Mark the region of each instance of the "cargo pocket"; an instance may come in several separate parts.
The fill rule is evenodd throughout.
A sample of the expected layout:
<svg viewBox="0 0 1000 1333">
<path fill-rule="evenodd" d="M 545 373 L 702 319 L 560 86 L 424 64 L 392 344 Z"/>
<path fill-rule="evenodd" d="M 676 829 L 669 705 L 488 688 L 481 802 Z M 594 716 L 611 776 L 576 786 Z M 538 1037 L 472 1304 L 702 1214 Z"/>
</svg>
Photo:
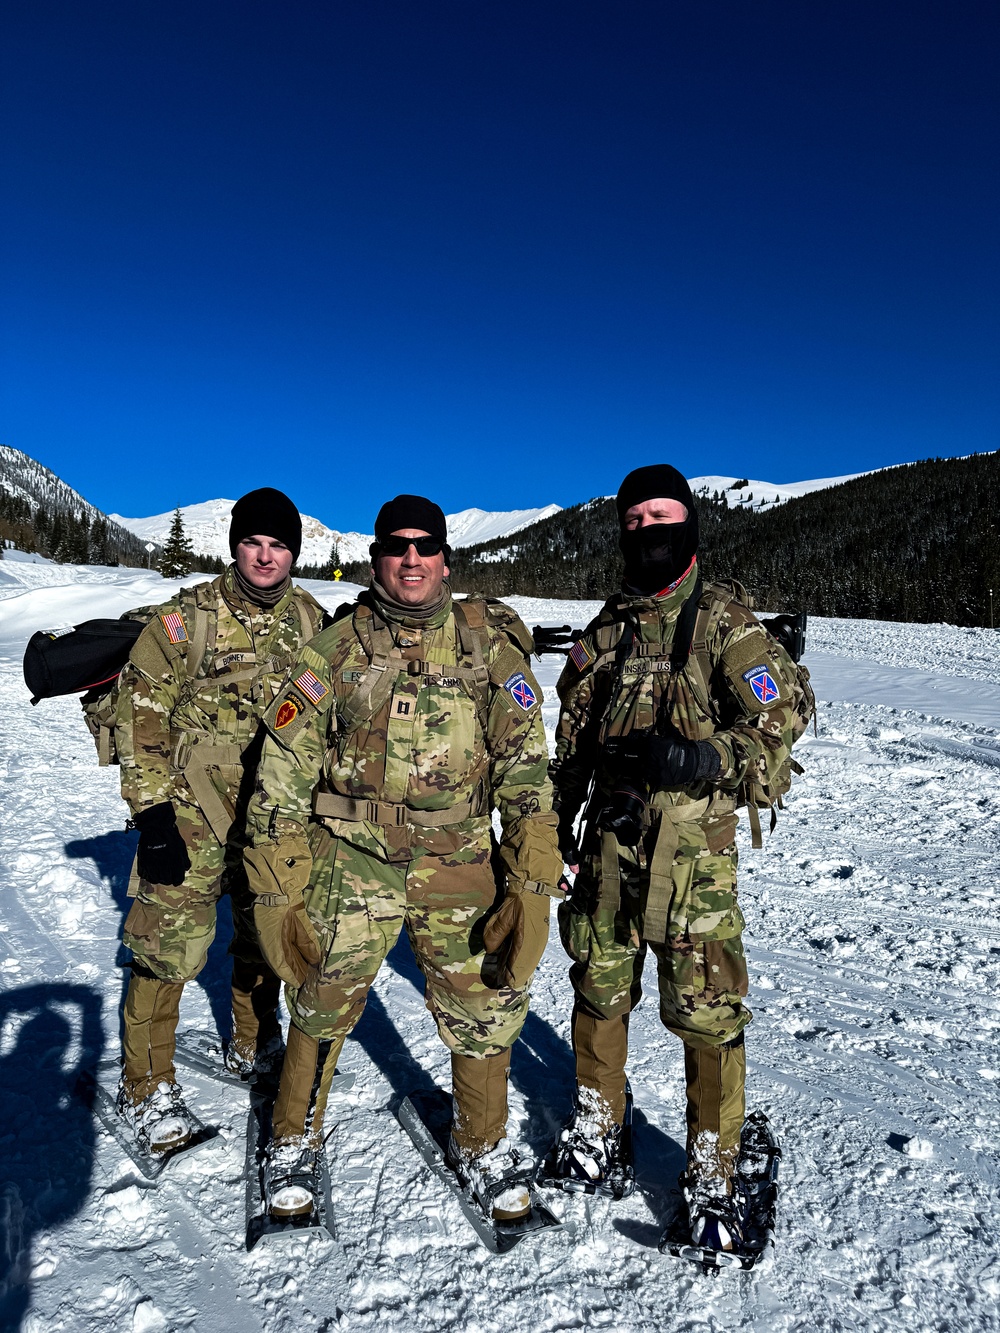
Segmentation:
<svg viewBox="0 0 1000 1333">
<path fill-rule="evenodd" d="M 133 903 L 124 924 L 123 937 L 124 944 L 138 955 L 154 955 L 159 952 L 161 932 L 159 914 L 157 908 L 137 898 Z"/>
<path fill-rule="evenodd" d="M 749 988 L 745 953 L 740 935 L 736 934 L 728 938 L 705 941 L 703 946 L 704 962 L 704 986 L 708 996 L 735 995 L 746 998 Z"/>
<path fill-rule="evenodd" d="M 592 926 L 590 918 L 586 913 L 574 911 L 569 901 L 563 901 L 558 905 L 557 914 L 560 937 L 564 948 L 569 957 L 577 964 L 586 965 L 590 957 L 592 945 Z"/>
</svg>

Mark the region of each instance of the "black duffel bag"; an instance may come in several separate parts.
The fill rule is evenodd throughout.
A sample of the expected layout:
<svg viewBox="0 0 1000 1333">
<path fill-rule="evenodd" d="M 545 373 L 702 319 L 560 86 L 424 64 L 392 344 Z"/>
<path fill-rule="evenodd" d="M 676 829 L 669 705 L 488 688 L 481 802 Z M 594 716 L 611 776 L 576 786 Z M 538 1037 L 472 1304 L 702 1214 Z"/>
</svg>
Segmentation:
<svg viewBox="0 0 1000 1333">
<path fill-rule="evenodd" d="M 87 691 L 113 683 L 126 663 L 132 648 L 145 626 L 145 621 L 126 617 L 118 620 L 96 619 L 84 622 L 69 631 L 37 632 L 28 641 L 23 660 L 24 677 L 33 705 L 46 698 Z"/>
</svg>

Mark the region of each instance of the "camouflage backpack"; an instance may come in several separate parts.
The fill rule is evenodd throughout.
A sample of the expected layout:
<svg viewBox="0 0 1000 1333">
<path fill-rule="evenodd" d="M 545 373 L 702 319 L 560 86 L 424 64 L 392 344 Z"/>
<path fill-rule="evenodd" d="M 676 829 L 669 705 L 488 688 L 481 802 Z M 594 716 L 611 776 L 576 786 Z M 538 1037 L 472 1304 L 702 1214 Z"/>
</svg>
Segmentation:
<svg viewBox="0 0 1000 1333">
<path fill-rule="evenodd" d="M 712 713 L 709 686 L 711 663 L 708 653 L 708 642 L 727 606 L 734 601 L 750 610 L 754 610 L 754 600 L 736 579 L 707 584 L 701 592 L 690 642 L 688 663 L 694 666 L 703 699 Z M 763 846 L 759 808 L 770 809 L 770 831 L 777 823 L 777 810 L 783 808 L 782 798 L 790 789 L 793 775 L 805 771 L 790 753 L 778 766 L 764 775 L 747 776 L 737 790 L 737 807 L 746 807 L 753 847 Z M 816 702 L 808 669 L 790 655 L 784 645 L 771 631 L 767 621 L 759 621 L 778 657 L 782 676 L 791 687 L 793 715 L 792 732 L 793 745 L 804 733 L 811 719 L 815 723 Z"/>
</svg>

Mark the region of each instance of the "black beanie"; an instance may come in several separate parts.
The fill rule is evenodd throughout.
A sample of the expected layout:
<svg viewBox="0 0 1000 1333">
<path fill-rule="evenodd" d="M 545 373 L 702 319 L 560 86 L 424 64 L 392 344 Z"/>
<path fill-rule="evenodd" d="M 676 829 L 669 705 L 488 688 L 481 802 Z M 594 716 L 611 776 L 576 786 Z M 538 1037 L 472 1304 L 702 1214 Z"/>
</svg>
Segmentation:
<svg viewBox="0 0 1000 1333">
<path fill-rule="evenodd" d="M 375 536 L 377 543 L 395 532 L 406 529 L 423 531 L 444 544 L 447 539 L 445 514 L 437 504 L 421 496 L 402 494 L 385 503 L 379 511 L 375 524 Z"/>
<path fill-rule="evenodd" d="M 690 515 L 695 512 L 694 500 L 688 482 L 680 472 L 669 464 L 643 466 L 630 472 L 622 482 L 616 497 L 617 510 L 620 525 L 624 527 L 624 516 L 628 509 L 649 500 L 661 498 L 679 501 L 685 505 Z"/>
<path fill-rule="evenodd" d="M 235 557 L 237 547 L 240 541 L 249 536 L 266 536 L 282 542 L 292 551 L 293 561 L 298 559 L 301 547 L 302 527 L 300 514 L 290 499 L 278 489 L 266 487 L 249 492 L 233 505 L 229 539 L 231 554 Z"/>
</svg>

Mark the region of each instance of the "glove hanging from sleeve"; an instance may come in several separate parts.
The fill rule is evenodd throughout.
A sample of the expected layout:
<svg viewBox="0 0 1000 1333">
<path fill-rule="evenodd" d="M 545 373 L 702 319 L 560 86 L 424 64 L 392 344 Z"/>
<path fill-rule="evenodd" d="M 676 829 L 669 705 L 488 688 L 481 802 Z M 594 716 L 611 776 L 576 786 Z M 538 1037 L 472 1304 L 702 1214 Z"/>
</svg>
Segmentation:
<svg viewBox="0 0 1000 1333">
<path fill-rule="evenodd" d="M 136 861 L 139 876 L 148 883 L 178 886 L 182 884 L 191 864 L 187 849 L 176 823 L 176 814 L 172 802 L 163 802 L 139 811 L 133 816 L 129 824 L 140 832 Z"/>
<path fill-rule="evenodd" d="M 318 937 L 305 909 L 303 894 L 309 883 L 312 867 L 312 858 L 306 838 L 304 834 L 281 837 L 279 841 L 245 849 L 244 860 L 250 889 L 254 896 L 253 914 L 262 953 L 272 970 L 284 981 L 294 987 L 302 985 L 311 967 L 319 965 L 321 955 Z"/>
</svg>

